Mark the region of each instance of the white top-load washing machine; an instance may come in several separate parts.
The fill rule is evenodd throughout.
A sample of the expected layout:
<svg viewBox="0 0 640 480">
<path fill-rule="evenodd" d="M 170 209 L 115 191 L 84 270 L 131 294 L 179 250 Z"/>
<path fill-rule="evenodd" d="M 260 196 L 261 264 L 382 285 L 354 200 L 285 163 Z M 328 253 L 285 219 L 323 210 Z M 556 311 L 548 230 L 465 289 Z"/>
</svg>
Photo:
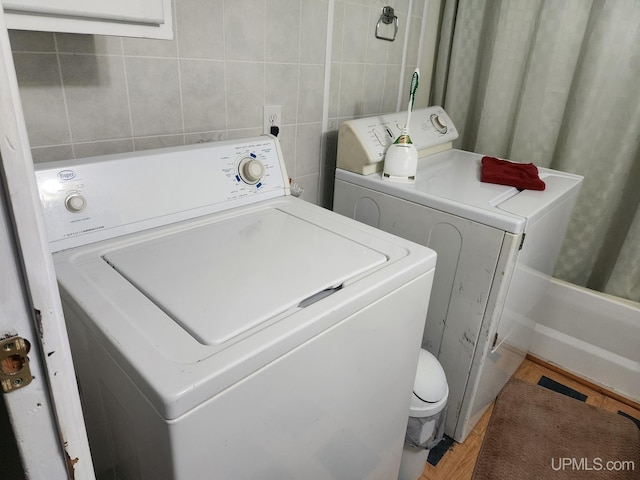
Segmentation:
<svg viewBox="0 0 640 480">
<path fill-rule="evenodd" d="M 277 479 L 394 478 L 398 471 L 413 384 L 436 257 L 435 252 L 290 196 L 287 178 L 277 138 L 263 137 L 39 165 L 36 173 L 73 353 L 96 472 L 109 478 L 136 479 Z"/>
<path fill-rule="evenodd" d="M 433 248 L 439 255 L 422 346 L 437 356 L 445 371 L 450 390 L 445 433 L 461 443 L 521 362 L 527 352 L 533 325 L 527 315 L 540 299 L 552 273 L 582 179 L 576 175 L 540 168 L 539 176 L 547 184 L 544 191 L 519 190 L 513 187 L 480 182 L 482 155 L 451 148 L 458 135 L 455 126 L 441 106 L 413 110 L 411 136 L 420 156 L 415 184 L 401 184 L 382 179 L 380 172 L 385 150 L 397 136 L 406 115 L 399 113 L 347 121 L 340 127 L 333 211 Z"/>
</svg>

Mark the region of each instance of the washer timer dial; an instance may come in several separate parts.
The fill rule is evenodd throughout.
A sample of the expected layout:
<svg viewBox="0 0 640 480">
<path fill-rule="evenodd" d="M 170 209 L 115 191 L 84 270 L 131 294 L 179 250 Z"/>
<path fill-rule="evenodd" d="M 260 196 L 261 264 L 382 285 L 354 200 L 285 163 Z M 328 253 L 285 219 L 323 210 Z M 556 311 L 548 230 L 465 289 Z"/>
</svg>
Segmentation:
<svg viewBox="0 0 640 480">
<path fill-rule="evenodd" d="M 263 163 L 259 159 L 251 157 L 246 157 L 241 160 L 238 167 L 238 172 L 242 180 L 249 185 L 256 185 L 265 174 L 265 168 Z"/>
</svg>

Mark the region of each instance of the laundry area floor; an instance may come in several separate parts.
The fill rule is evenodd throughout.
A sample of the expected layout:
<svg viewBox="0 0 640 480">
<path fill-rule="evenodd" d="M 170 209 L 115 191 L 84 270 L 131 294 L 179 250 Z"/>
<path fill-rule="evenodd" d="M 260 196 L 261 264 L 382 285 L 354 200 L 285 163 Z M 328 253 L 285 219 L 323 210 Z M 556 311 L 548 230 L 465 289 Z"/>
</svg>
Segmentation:
<svg viewBox="0 0 640 480">
<path fill-rule="evenodd" d="M 585 383 L 565 372 L 547 365 L 535 358 L 528 356 L 515 373 L 514 377 L 529 383 L 542 385 L 583 401 L 588 404 L 632 418 L 640 425 L 640 404 L 626 403 L 610 396 L 610 392 L 598 391 L 596 387 Z M 427 462 L 423 474 L 419 480 L 471 480 L 476 462 L 490 418 L 493 407 L 493 403 L 469 435 L 465 442 L 461 444 L 454 442 L 438 461 L 435 466 Z"/>
<path fill-rule="evenodd" d="M 556 382 L 570 389 L 566 393 L 583 395 L 582 399 L 588 404 L 616 413 L 620 412 L 640 421 L 640 405 L 631 406 L 592 388 L 566 374 L 551 369 L 540 363 L 534 358 L 528 357 L 513 376 L 529 383 L 538 384 L 542 379 L 544 384 Z M 474 468 L 489 421 L 492 410 L 491 406 L 463 444 L 453 443 L 440 459 L 435 467 L 428 463 L 420 480 L 468 480 L 472 478 Z M 17 457 L 17 451 L 8 450 L 8 446 L 3 444 L 3 453 L 11 452 L 3 461 L 3 467 L 0 471 L 0 480 L 13 480 L 19 477 L 20 467 Z M 8 440 L 9 426 L 2 424 L 0 439 Z"/>
</svg>

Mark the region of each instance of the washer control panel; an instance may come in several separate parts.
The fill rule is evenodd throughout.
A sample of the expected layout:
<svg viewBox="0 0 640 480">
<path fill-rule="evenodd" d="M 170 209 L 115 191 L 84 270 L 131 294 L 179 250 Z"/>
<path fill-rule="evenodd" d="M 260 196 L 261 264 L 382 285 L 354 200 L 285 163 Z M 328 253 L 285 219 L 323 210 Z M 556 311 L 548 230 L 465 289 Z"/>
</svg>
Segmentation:
<svg viewBox="0 0 640 480">
<path fill-rule="evenodd" d="M 247 139 L 194 145 L 40 164 L 36 165 L 36 177 L 49 238 L 54 251 L 162 225 L 275 197 L 289 194 L 289 183 L 277 138 L 270 136 L 262 136 Z"/>
<path fill-rule="evenodd" d="M 338 140 L 337 167 L 343 169 L 366 175 L 382 170 L 384 157 L 388 148 L 400 135 L 407 118 L 405 111 L 346 121 L 339 127 Z M 434 106 L 412 111 L 409 134 L 421 157 L 433 153 L 452 147 L 452 141 L 458 138 L 458 133 L 452 121 L 442 107 Z"/>
</svg>

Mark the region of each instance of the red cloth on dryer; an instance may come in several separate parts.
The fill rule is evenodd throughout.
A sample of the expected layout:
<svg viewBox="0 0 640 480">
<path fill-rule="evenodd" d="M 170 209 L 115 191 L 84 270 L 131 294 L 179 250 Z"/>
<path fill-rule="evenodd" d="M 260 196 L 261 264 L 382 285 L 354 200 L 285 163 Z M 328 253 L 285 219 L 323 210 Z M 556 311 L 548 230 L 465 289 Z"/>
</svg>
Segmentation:
<svg viewBox="0 0 640 480">
<path fill-rule="evenodd" d="M 533 163 L 523 164 L 500 159 L 493 157 L 486 156 L 482 158 L 481 177 L 482 182 L 513 186 L 519 189 L 541 190 L 545 190 L 546 184 L 538 177 L 538 169 Z"/>
</svg>

